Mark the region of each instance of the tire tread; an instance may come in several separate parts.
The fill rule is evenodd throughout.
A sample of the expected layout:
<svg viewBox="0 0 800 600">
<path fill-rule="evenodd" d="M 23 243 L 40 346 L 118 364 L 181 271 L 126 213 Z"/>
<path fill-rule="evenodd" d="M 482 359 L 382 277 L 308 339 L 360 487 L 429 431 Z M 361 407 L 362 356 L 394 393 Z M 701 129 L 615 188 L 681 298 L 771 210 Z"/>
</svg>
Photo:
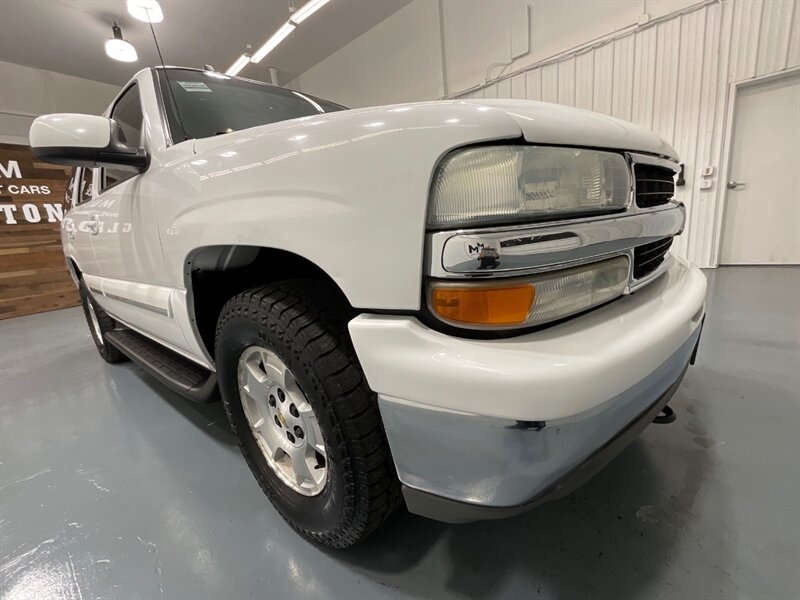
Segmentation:
<svg viewBox="0 0 800 600">
<path fill-rule="evenodd" d="M 343 457 L 342 466 L 345 493 L 343 517 L 337 530 L 325 532 L 309 531 L 292 522 L 279 504 L 274 502 L 276 508 L 292 527 L 304 536 L 323 544 L 340 548 L 351 546 L 375 530 L 402 502 L 401 490 L 379 412 L 376 396 L 368 386 L 362 372 L 347 330 L 347 322 L 353 315 L 349 306 L 345 307 L 334 294 L 322 287 L 318 281 L 292 280 L 255 287 L 230 299 L 222 309 L 216 331 L 217 348 L 226 323 L 246 315 L 282 339 L 300 361 L 304 370 L 324 399 L 325 420 L 335 430 L 334 439 L 327 442 L 338 445 L 337 455 Z M 225 408 L 243 452 L 247 458 L 240 433 L 236 430 L 227 400 Z M 263 478 L 257 477 L 267 496 L 273 497 Z"/>
</svg>

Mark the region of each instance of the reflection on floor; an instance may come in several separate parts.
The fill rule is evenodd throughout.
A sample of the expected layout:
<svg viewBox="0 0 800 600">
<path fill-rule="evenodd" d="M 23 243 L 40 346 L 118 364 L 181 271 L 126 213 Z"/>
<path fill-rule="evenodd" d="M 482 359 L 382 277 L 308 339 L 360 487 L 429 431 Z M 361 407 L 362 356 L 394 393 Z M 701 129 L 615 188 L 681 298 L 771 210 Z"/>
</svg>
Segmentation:
<svg viewBox="0 0 800 600">
<path fill-rule="evenodd" d="M 710 273 L 708 316 L 698 358 L 673 402 L 679 420 L 670 426 L 653 426 L 590 483 L 570 497 L 508 521 L 448 527 L 401 512 L 362 545 L 346 553 L 321 550 L 295 535 L 270 506 L 241 458 L 219 405 L 197 406 L 166 391 L 134 365 L 107 366 L 96 355 L 79 308 L 0 322 L 0 591 L 5 598 L 181 597 L 232 598 L 572 597 L 797 597 L 800 536 L 800 347 L 800 268 L 724 268 Z"/>
</svg>

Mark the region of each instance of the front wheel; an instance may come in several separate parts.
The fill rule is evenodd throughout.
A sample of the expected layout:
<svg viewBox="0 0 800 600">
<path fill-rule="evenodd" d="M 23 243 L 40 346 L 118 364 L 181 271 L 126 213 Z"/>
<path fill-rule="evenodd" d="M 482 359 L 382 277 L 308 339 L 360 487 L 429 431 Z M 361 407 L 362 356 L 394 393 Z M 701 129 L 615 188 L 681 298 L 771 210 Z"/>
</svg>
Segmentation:
<svg viewBox="0 0 800 600">
<path fill-rule="evenodd" d="M 252 289 L 229 300 L 221 312 L 216 331 L 216 363 L 220 389 L 226 412 L 243 454 L 266 495 L 286 521 L 304 536 L 329 546 L 343 548 L 355 544 L 382 523 L 401 502 L 400 490 L 373 391 L 368 388 L 345 326 L 352 312 L 316 282 L 293 280 Z"/>
</svg>

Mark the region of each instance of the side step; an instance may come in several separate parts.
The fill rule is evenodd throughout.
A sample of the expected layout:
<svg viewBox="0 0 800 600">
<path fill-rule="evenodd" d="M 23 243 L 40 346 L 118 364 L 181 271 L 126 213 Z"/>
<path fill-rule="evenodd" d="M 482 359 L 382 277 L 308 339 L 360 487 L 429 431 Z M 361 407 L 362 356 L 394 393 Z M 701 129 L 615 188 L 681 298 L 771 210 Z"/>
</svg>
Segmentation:
<svg viewBox="0 0 800 600">
<path fill-rule="evenodd" d="M 195 401 L 208 402 L 218 399 L 218 391 L 216 374 L 140 334 L 129 329 L 109 331 L 105 335 L 106 340 L 173 391 Z"/>
</svg>

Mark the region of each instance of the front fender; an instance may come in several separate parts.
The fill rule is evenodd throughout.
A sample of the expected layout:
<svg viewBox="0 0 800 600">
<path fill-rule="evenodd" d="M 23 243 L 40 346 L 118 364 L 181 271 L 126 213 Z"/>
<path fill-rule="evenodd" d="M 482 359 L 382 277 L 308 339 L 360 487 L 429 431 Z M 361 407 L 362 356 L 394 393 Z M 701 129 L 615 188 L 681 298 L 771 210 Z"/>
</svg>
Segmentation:
<svg viewBox="0 0 800 600">
<path fill-rule="evenodd" d="M 413 310 L 419 309 L 427 203 L 432 173 L 441 156 L 453 148 L 475 142 L 521 137 L 520 127 L 505 113 L 461 102 L 438 102 L 348 111 L 278 123 L 196 142 L 197 155 L 171 167 L 177 186 L 164 219 L 164 248 L 176 280 L 183 280 L 184 261 L 197 247 L 217 245 L 250 245 L 282 249 L 301 256 L 324 270 L 340 287 L 352 305 L 359 308 Z"/>
</svg>

